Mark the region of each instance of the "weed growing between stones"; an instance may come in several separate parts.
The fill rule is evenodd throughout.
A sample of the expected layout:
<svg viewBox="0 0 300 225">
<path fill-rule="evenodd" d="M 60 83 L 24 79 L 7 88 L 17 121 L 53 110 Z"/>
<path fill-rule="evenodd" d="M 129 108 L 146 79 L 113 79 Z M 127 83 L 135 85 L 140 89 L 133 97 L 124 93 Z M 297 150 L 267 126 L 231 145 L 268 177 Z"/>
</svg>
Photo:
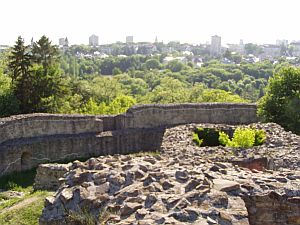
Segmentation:
<svg viewBox="0 0 300 225">
<path fill-rule="evenodd" d="M 85 208 L 84 209 L 80 209 L 80 211 L 69 211 L 68 214 L 68 219 L 70 223 L 74 223 L 80 225 L 95 225 L 97 222 L 96 217 L 90 213 L 89 209 Z"/>
<path fill-rule="evenodd" d="M 117 214 L 111 210 L 110 210 L 106 208 L 108 207 L 104 206 L 100 209 L 98 216 L 96 216 L 93 214 L 91 212 L 88 208 L 84 208 L 82 209 L 78 207 L 78 209 L 77 211 L 67 210 L 68 220 L 68 222 L 77 224 L 78 225 L 105 225 L 106 223 L 109 219 L 111 214 Z"/>
</svg>

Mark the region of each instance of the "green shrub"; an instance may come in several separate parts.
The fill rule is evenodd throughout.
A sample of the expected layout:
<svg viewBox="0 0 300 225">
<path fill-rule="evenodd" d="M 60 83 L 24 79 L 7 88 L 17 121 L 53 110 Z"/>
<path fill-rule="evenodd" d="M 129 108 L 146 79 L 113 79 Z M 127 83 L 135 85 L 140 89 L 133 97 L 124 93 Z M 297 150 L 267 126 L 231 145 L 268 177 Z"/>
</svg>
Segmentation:
<svg viewBox="0 0 300 225">
<path fill-rule="evenodd" d="M 219 134 L 219 141 L 221 145 L 226 146 L 227 146 L 227 145 L 230 141 L 230 139 L 228 135 L 229 134 L 224 133 L 226 132 L 220 131 Z"/>
<path fill-rule="evenodd" d="M 266 138 L 266 134 L 264 130 L 255 130 L 255 144 L 254 144 L 255 146 L 260 145 L 261 145 L 265 142 Z"/>
<path fill-rule="evenodd" d="M 293 67 L 283 67 L 277 72 L 268 80 L 268 84 L 266 88 L 266 93 L 258 102 L 258 114 L 264 122 L 274 122 L 279 124 L 285 128 L 297 134 L 300 134 L 300 73 L 300 69 Z"/>
<path fill-rule="evenodd" d="M 203 139 L 199 139 L 199 138 L 198 134 L 194 132 L 193 135 L 193 139 L 192 139 L 194 143 L 195 143 L 199 146 L 201 146 L 201 145 L 203 141 Z"/>
<path fill-rule="evenodd" d="M 247 148 L 252 147 L 256 145 L 260 145 L 264 142 L 266 138 L 266 134 L 263 130 L 259 130 L 248 128 L 237 128 L 234 132 L 232 140 L 231 141 L 229 137 L 226 133 L 222 132 L 219 133 L 219 140 L 221 144 L 226 146 L 227 147 L 232 147 L 239 148 L 239 147 L 243 148 Z"/>
</svg>

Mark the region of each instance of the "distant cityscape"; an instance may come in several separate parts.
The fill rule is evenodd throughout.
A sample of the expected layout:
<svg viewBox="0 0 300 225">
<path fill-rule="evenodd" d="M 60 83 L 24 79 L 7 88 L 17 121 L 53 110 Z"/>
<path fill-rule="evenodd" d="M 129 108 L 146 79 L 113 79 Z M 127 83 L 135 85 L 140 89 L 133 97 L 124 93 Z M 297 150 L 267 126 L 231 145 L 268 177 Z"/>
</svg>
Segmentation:
<svg viewBox="0 0 300 225">
<path fill-rule="evenodd" d="M 179 52 L 181 55 L 198 56 L 223 59 L 223 63 L 234 63 L 227 54 L 242 56 L 245 61 L 255 63 L 264 60 L 275 60 L 280 57 L 284 57 L 290 60 L 300 57 L 300 41 L 276 40 L 276 43 L 272 44 L 265 44 L 259 45 L 251 43 L 244 43 L 242 39 L 238 44 L 223 44 L 221 36 L 215 35 L 211 37 L 211 41 L 204 44 L 197 44 L 181 43 L 178 41 L 172 41 L 168 43 L 164 43 L 156 37 L 153 42 L 134 42 L 134 36 L 125 36 L 125 42 L 118 42 L 110 44 L 99 44 L 99 36 L 92 34 L 88 39 L 88 45 L 92 49 L 87 53 L 77 51 L 77 57 L 107 57 L 110 55 L 114 55 L 125 56 L 137 54 L 147 55 L 158 54 L 169 54 L 175 52 Z M 59 48 L 65 51 L 70 47 L 79 46 L 77 45 L 70 45 L 67 37 L 59 38 L 58 43 Z M 7 45 L 0 45 L 0 52 L 10 47 Z M 177 57 L 176 59 L 184 62 L 184 57 Z M 202 59 L 198 57 L 196 61 L 201 62 Z"/>
</svg>

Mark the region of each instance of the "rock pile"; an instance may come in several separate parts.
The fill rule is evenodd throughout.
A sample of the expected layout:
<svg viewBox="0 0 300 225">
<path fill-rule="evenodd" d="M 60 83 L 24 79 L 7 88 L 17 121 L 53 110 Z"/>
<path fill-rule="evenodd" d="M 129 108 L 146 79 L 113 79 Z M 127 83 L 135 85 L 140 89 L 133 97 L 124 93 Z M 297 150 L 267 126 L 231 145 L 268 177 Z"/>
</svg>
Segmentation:
<svg viewBox="0 0 300 225">
<path fill-rule="evenodd" d="M 85 163 L 75 162 L 72 166 L 72 170 L 65 179 L 65 185 L 60 188 L 55 197 L 48 198 L 41 219 L 41 224 L 76 224 L 73 218 L 69 216 L 71 211 L 82 213 L 86 210 L 97 218 L 105 213 L 107 224 L 182 224 L 186 223 L 205 224 L 249 224 L 248 213 L 245 203 L 243 199 L 252 196 L 260 196 L 264 199 L 274 192 L 278 195 L 287 199 L 285 205 L 300 210 L 300 206 L 296 201 L 300 194 L 300 172 L 274 172 L 270 171 L 266 173 L 260 172 L 253 173 L 249 170 L 237 167 L 227 163 L 208 162 L 198 157 L 189 159 L 177 157 L 171 158 L 159 156 L 149 156 L 133 158 L 129 156 L 114 156 L 108 157 L 92 158 Z M 300 217 L 296 212 L 290 212 L 291 215 Z M 260 212 L 256 212 L 258 218 Z M 270 222 L 275 225 L 276 221 Z"/>
<path fill-rule="evenodd" d="M 161 150 L 164 154 L 173 155 L 184 155 L 188 157 L 198 156 L 215 161 L 231 162 L 246 161 L 251 161 L 251 159 L 263 158 L 267 158 L 266 166 L 268 169 L 277 170 L 281 168 L 298 169 L 300 168 L 300 137 L 290 132 L 286 132 L 280 125 L 273 123 L 262 124 L 258 123 L 242 126 L 243 127 L 249 127 L 266 130 L 267 138 L 264 144 L 260 146 L 256 146 L 252 148 L 244 149 L 227 148 L 222 146 L 210 147 L 199 147 L 194 144 L 192 140 L 192 134 L 195 128 L 202 127 L 227 130 L 231 130 L 236 128 L 236 126 L 217 124 L 191 124 L 173 127 L 166 130 L 161 148 Z"/>
<path fill-rule="evenodd" d="M 250 170 L 224 161 L 231 158 L 225 154 L 228 149 L 221 147 L 198 148 L 191 141 L 191 131 L 196 125 L 186 125 L 167 129 L 162 147 L 163 154 L 152 154 L 139 156 L 127 155 L 102 156 L 98 158 L 92 158 L 85 162 L 75 161 L 70 167 L 70 171 L 65 175 L 63 183 L 54 196 L 46 199 L 45 206 L 40 221 L 40 225 L 77 224 L 145 224 L 185 224 L 258 225 L 281 225 L 286 224 L 293 225 L 300 224 L 300 170 L 290 170 L 297 166 L 299 162 L 290 161 L 292 165 L 281 163 L 279 155 L 275 150 L 277 147 L 283 150 L 298 153 L 294 157 L 299 157 L 298 137 L 291 134 L 285 133 L 283 137 L 288 139 L 277 139 L 275 135 L 268 138 L 267 143 L 262 148 L 268 149 L 267 144 L 273 144 L 274 162 L 276 166 L 281 168 L 280 171 L 267 170 L 261 171 L 254 169 Z M 278 126 L 271 123 L 267 134 L 277 133 Z M 245 150 L 232 156 L 236 158 L 242 158 Z M 258 147 L 251 150 L 258 153 L 262 151 Z"/>
</svg>

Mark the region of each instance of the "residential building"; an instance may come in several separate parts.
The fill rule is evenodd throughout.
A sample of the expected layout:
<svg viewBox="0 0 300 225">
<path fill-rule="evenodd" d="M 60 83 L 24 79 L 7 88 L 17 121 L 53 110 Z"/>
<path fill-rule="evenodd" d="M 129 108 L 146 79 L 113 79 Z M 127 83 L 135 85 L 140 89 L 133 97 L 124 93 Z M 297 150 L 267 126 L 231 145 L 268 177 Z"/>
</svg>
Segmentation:
<svg viewBox="0 0 300 225">
<path fill-rule="evenodd" d="M 90 36 L 89 39 L 89 45 L 92 46 L 98 46 L 99 44 L 99 37 L 94 34 Z"/>
<path fill-rule="evenodd" d="M 185 64 L 187 64 L 188 60 L 186 57 L 182 56 L 175 57 L 171 56 L 166 56 L 163 60 L 163 64 L 168 64 L 170 62 L 175 60 L 181 62 Z"/>
<path fill-rule="evenodd" d="M 129 43 L 127 44 L 132 43 L 133 43 L 133 36 L 126 36 L 126 43 Z"/>
<path fill-rule="evenodd" d="M 220 56 L 221 54 L 221 37 L 216 35 L 215 35 L 211 37 L 211 42 L 210 55 L 213 56 Z"/>
<path fill-rule="evenodd" d="M 59 46 L 64 46 L 65 42 L 65 38 L 59 38 Z"/>
<path fill-rule="evenodd" d="M 238 44 L 227 44 L 227 49 L 231 52 L 235 52 L 240 54 L 244 54 L 244 45 Z"/>
<path fill-rule="evenodd" d="M 283 45 L 287 47 L 288 45 L 288 40 L 276 40 L 276 45 L 281 46 Z"/>
<path fill-rule="evenodd" d="M 137 54 L 150 55 L 156 52 L 157 52 L 157 47 L 154 45 L 150 43 L 139 43 L 138 45 Z"/>
<path fill-rule="evenodd" d="M 69 42 L 67 37 L 65 38 L 59 38 L 59 46 L 64 47 L 68 47 L 69 46 Z"/>
<path fill-rule="evenodd" d="M 280 55 L 280 49 L 281 49 L 279 45 L 267 44 L 266 44 L 262 46 L 263 53 L 260 56 L 261 59 L 273 59 L 275 57 L 279 57 Z"/>
<path fill-rule="evenodd" d="M 300 57 L 300 41 L 297 41 L 290 43 L 290 46 L 292 50 L 292 56 L 299 57 Z"/>
</svg>

